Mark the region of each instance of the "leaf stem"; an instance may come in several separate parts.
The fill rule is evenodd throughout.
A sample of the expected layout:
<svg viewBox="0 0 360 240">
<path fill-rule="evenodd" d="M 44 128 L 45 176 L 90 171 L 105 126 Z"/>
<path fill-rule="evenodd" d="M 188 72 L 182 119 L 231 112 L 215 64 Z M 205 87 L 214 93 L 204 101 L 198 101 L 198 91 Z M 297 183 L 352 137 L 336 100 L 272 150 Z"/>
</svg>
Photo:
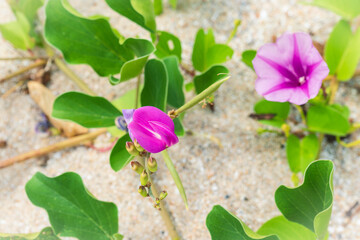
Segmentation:
<svg viewBox="0 0 360 240">
<path fill-rule="evenodd" d="M 191 108 L 205 98 L 214 92 L 226 81 L 231 77 L 229 76 L 223 79 L 216 82 L 203 91 L 192 99 L 186 103 L 181 107 L 173 112 L 172 116 L 173 115 L 177 116 L 183 112 L 184 112 Z"/>
<path fill-rule="evenodd" d="M 8 75 L 1 79 L 0 78 L 0 83 L 17 76 L 22 74 L 30 70 L 35 68 L 46 64 L 47 62 L 46 60 L 42 59 L 40 60 L 35 62 L 29 65 L 14 72 Z"/>
<path fill-rule="evenodd" d="M 54 61 L 58 68 L 66 74 L 76 85 L 86 93 L 90 95 L 94 96 L 97 94 L 92 90 L 90 89 L 84 81 L 80 78 L 66 65 L 64 61 L 57 57 L 55 57 Z"/>
<path fill-rule="evenodd" d="M 135 103 L 135 109 L 139 108 L 138 107 L 138 102 L 140 89 L 141 73 L 140 73 L 137 78 L 136 88 Z"/>
<path fill-rule="evenodd" d="M 306 118 L 303 110 L 301 106 L 294 104 L 294 105 L 299 112 L 302 120 L 302 122 L 306 127 Z"/>
<path fill-rule="evenodd" d="M 334 103 L 336 94 L 337 91 L 339 86 L 339 82 L 335 76 L 332 76 L 332 78 L 330 84 L 330 89 L 331 91 L 329 100 L 328 104 L 330 105 Z"/>
<path fill-rule="evenodd" d="M 34 157 L 38 157 L 52 152 L 58 151 L 65 148 L 70 147 L 76 146 L 93 139 L 102 134 L 108 131 L 104 127 L 104 129 L 100 129 L 96 131 L 89 133 L 77 136 L 63 141 L 46 147 L 28 152 L 2 161 L 0 161 L 0 168 L 3 168 L 12 165 L 16 163 L 21 162 Z"/>
<path fill-rule="evenodd" d="M 176 185 L 185 204 L 186 209 L 188 209 L 188 204 L 186 194 L 180 178 L 172 161 L 167 151 L 168 150 L 165 150 L 161 152 L 163 156 L 164 161 L 171 174 Z"/>
<path fill-rule="evenodd" d="M 160 214 L 164 222 L 170 236 L 172 240 L 180 240 L 180 237 L 177 232 L 175 226 L 172 221 L 170 215 L 170 214 L 163 201 L 165 200 L 161 200 L 160 202 L 160 206 L 161 210 L 160 209 Z M 141 163 L 145 164 L 144 165 L 151 184 L 151 191 L 153 195 L 156 198 L 154 199 L 159 198 L 159 194 L 157 188 L 150 175 L 150 172 L 148 168 L 146 159 L 144 158 L 143 157 Z"/>
<path fill-rule="evenodd" d="M 54 61 L 58 68 L 66 74 L 76 85 L 86 93 L 90 95 L 96 95 L 96 93 L 88 87 L 86 83 L 79 77 L 66 65 L 64 61 L 57 56 L 55 56 L 55 52 L 49 44 L 43 38 L 43 44 L 47 54 L 48 54 L 49 57 L 54 58 Z"/>
<path fill-rule="evenodd" d="M 46 59 L 46 57 L 30 56 L 26 57 L 12 57 L 0 58 L 0 61 L 6 61 L 21 60 L 31 60 L 42 59 Z"/>
<path fill-rule="evenodd" d="M 347 148 L 355 147 L 356 146 L 360 145 L 360 139 L 349 143 L 346 143 L 340 139 L 341 138 L 337 136 L 336 139 L 339 144 Z"/>
</svg>

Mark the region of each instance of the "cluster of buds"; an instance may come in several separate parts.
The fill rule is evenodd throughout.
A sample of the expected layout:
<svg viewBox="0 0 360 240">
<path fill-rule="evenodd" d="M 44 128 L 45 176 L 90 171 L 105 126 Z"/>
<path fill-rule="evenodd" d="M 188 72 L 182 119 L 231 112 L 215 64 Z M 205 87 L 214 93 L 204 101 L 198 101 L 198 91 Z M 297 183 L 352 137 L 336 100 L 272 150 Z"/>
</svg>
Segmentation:
<svg viewBox="0 0 360 240">
<path fill-rule="evenodd" d="M 135 156 L 143 156 L 147 153 L 146 152 L 139 144 L 135 138 L 134 142 L 126 142 L 126 150 L 128 151 L 130 155 Z"/>
<path fill-rule="evenodd" d="M 154 204 L 154 208 L 159 209 L 157 210 L 161 210 L 160 204 L 161 200 L 165 199 L 168 194 L 165 190 L 161 192 L 158 198 L 157 197 Z"/>
</svg>

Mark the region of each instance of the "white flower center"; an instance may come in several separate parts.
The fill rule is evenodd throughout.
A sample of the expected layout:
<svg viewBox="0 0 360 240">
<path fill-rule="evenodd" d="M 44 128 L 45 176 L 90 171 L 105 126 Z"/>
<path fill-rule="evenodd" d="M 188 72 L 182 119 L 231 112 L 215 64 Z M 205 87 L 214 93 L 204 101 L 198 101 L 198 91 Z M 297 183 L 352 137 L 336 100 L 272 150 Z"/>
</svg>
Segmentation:
<svg viewBox="0 0 360 240">
<path fill-rule="evenodd" d="M 301 86 L 302 85 L 305 83 L 306 78 L 307 77 L 303 76 L 298 79 L 298 80 Z"/>
</svg>

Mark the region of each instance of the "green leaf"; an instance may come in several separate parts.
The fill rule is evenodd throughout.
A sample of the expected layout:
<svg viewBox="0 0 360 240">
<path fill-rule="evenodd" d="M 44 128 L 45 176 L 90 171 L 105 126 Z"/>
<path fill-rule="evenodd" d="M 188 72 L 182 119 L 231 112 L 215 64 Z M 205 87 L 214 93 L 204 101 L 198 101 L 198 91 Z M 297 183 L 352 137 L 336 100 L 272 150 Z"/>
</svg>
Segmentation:
<svg viewBox="0 0 360 240">
<path fill-rule="evenodd" d="M 183 200 L 185 204 L 186 209 L 188 209 L 188 203 L 184 187 L 183 186 L 182 182 L 171 159 L 166 149 L 161 152 L 163 157 L 163 159 L 176 185 Z"/>
<path fill-rule="evenodd" d="M 168 87 L 168 76 L 165 65 L 161 60 L 156 59 L 152 59 L 147 62 L 145 67 L 144 80 L 144 86 L 141 93 L 141 106 L 153 106 L 158 108 L 165 112 L 166 108 L 167 97 Z"/>
<path fill-rule="evenodd" d="M 318 105 L 314 105 L 309 108 L 307 115 L 307 121 L 308 127 L 310 131 L 323 133 L 338 136 L 343 136 L 347 135 L 350 129 L 350 124 L 348 118 L 348 111 L 347 107 L 339 107 L 339 105 L 332 105 L 328 106 Z"/>
<path fill-rule="evenodd" d="M 132 141 L 128 134 L 126 134 L 119 139 L 113 148 L 110 155 L 110 163 L 111 167 L 114 171 L 118 171 L 125 167 L 134 157 L 135 156 L 130 155 L 127 150 L 126 151 L 125 145 L 127 141 Z"/>
<path fill-rule="evenodd" d="M 163 59 L 168 75 L 168 82 L 169 80 L 168 86 L 167 103 L 173 107 L 178 108 L 185 104 L 185 98 L 183 89 L 184 87 L 184 79 L 180 71 L 178 59 L 174 56 L 171 56 Z"/>
<path fill-rule="evenodd" d="M 5 240 L 60 240 L 60 238 L 56 236 L 52 228 L 51 227 L 47 227 L 43 229 L 42 229 L 40 233 L 22 234 L 6 234 L 0 233 L 0 239 Z"/>
<path fill-rule="evenodd" d="M 337 78 L 340 80 L 347 80 L 351 79 L 354 74 L 356 70 L 357 65 L 360 59 L 360 27 L 353 35 L 349 22 L 344 20 L 340 20 L 333 30 L 325 46 L 325 59 L 328 65 L 330 70 L 330 74 L 337 74 Z"/>
<path fill-rule="evenodd" d="M 327 228 L 330 220 L 333 200 L 333 188 L 332 184 L 333 166 L 332 161 L 326 160 L 319 160 L 310 164 L 305 173 L 304 183 L 300 186 L 292 189 L 284 186 L 280 186 L 275 193 L 275 202 L 282 214 L 290 221 L 298 223 L 304 226 L 312 231 L 316 234 L 318 239 L 323 240 L 327 234 Z"/>
<path fill-rule="evenodd" d="M 256 50 L 247 50 L 242 53 L 242 59 L 241 59 L 243 63 L 244 63 L 253 70 L 254 70 L 253 63 L 252 65 L 252 61 L 255 57 L 257 52 Z"/>
<path fill-rule="evenodd" d="M 175 133 L 178 137 L 186 135 L 185 134 L 185 130 L 183 126 L 182 121 L 180 118 L 175 118 L 174 120 L 173 118 L 174 126 L 174 131 Z"/>
<path fill-rule="evenodd" d="M 116 205 L 112 203 L 99 201 L 89 194 L 78 174 L 70 172 L 66 173 L 54 178 L 50 178 L 38 172 L 30 180 L 25 187 L 26 192 L 30 200 L 33 204 L 46 210 L 48 214 L 50 222 L 56 234 L 66 237 L 75 237 L 81 240 L 88 240 L 92 239 L 101 240 L 113 240 L 112 235 L 116 234 L 118 230 L 118 218 Z"/>
<path fill-rule="evenodd" d="M 194 84 L 196 93 L 198 94 L 200 93 L 213 84 L 218 81 L 222 79 L 229 74 L 229 70 L 224 66 L 220 65 L 215 65 L 210 68 L 205 72 L 201 74 L 194 77 Z"/>
<path fill-rule="evenodd" d="M 315 134 L 311 134 L 305 137 L 301 141 L 296 135 L 292 134 L 287 138 L 286 148 L 286 152 L 289 165 L 292 172 L 295 173 L 301 172 L 304 173 L 309 164 L 316 159 L 319 151 L 319 144 L 317 136 Z"/>
<path fill-rule="evenodd" d="M 181 57 L 182 49 L 180 40 L 174 35 L 168 32 L 163 31 L 159 31 L 157 32 L 158 42 L 156 48 L 155 55 L 159 58 L 163 58 L 174 55 L 177 56 L 179 61 L 181 61 Z"/>
<path fill-rule="evenodd" d="M 156 26 L 154 8 L 151 0 L 106 0 L 107 4 L 115 11 L 134 22 L 149 31 L 153 33 L 156 31 Z"/>
<path fill-rule="evenodd" d="M 37 14 L 37 10 L 41 7 L 42 7 L 45 1 L 46 0 L 9 0 L 9 4 L 14 12 L 20 12 L 24 14 L 30 24 L 33 24 Z"/>
<path fill-rule="evenodd" d="M 50 0 L 46 6 L 45 36 L 47 40 L 62 52 L 66 61 L 73 64 L 80 64 L 84 63 L 89 65 L 101 76 L 106 76 L 121 73 L 121 81 L 129 79 L 137 75 L 144 65 L 148 56 L 154 49 L 153 45 L 149 41 L 141 39 L 127 39 L 122 46 L 119 39 L 106 19 L 102 18 L 87 18 L 83 17 L 72 8 L 66 0 Z M 134 60 L 135 56 L 139 58 Z"/>
<path fill-rule="evenodd" d="M 272 235 L 261 235 L 254 232 L 239 219 L 219 205 L 215 205 L 211 211 L 208 215 L 206 219 L 206 225 L 210 233 L 212 240 L 279 240 L 278 236 Z"/>
<path fill-rule="evenodd" d="M 284 216 L 277 216 L 279 217 L 275 217 L 263 224 L 257 232 L 258 234 L 263 235 L 268 235 L 273 234 L 277 235 L 280 240 L 316 240 L 316 236 L 314 233 L 303 226 L 299 224 L 292 222 L 288 221 Z"/>
<path fill-rule="evenodd" d="M 15 12 L 16 17 L 15 21 L 3 24 L 0 24 L 0 31 L 4 39 L 5 39 L 11 43 L 15 48 L 24 49 L 22 50 L 32 49 L 35 45 L 35 39 L 30 36 L 30 33 L 31 27 L 29 22 L 24 14 L 20 12 Z"/>
<path fill-rule="evenodd" d="M 314 0 L 309 2 L 307 1 L 302 3 L 309 4 L 327 9 L 334 12 L 339 15 L 346 19 L 350 20 L 354 18 L 360 14 L 360 5 L 358 0 Z"/>
<path fill-rule="evenodd" d="M 212 29 L 209 29 L 207 33 L 205 33 L 204 29 L 200 29 L 197 33 L 193 49 L 192 58 L 193 65 L 196 70 L 202 72 L 214 65 L 223 63 L 232 58 L 233 50 L 228 46 L 224 44 L 216 44 L 214 36 Z"/>
<path fill-rule="evenodd" d="M 77 92 L 67 92 L 57 97 L 54 103 L 53 108 L 52 116 L 61 119 L 70 120 L 88 128 L 97 128 L 113 126 L 115 125 L 115 118 L 122 115 L 120 111 L 110 103 L 107 99 L 100 97 L 96 97 Z"/>
<path fill-rule="evenodd" d="M 163 4 L 162 0 L 154 0 L 154 11 L 155 15 L 160 15 L 163 11 Z"/>
<path fill-rule="evenodd" d="M 129 49 L 135 53 L 136 58 L 132 60 L 125 62 L 121 68 L 120 73 L 120 78 L 116 78 L 113 76 L 110 77 L 110 83 L 113 85 L 123 82 L 136 77 L 141 74 L 144 67 L 147 61 L 149 56 L 155 49 L 153 45 L 150 41 L 142 39 L 137 39 L 129 38 L 124 41 L 123 46 L 128 49 Z"/>
<path fill-rule="evenodd" d="M 287 118 L 290 110 L 290 104 L 287 102 L 282 103 L 278 102 L 273 102 L 263 99 L 256 103 L 254 107 L 254 110 L 256 114 L 275 114 L 275 115 L 272 119 L 266 120 L 260 120 L 258 121 L 264 124 L 280 128 L 286 121 Z"/>
<path fill-rule="evenodd" d="M 193 82 L 188 82 L 190 83 L 185 84 L 185 90 L 188 92 L 194 89 L 194 87 L 195 87 Z"/>
</svg>

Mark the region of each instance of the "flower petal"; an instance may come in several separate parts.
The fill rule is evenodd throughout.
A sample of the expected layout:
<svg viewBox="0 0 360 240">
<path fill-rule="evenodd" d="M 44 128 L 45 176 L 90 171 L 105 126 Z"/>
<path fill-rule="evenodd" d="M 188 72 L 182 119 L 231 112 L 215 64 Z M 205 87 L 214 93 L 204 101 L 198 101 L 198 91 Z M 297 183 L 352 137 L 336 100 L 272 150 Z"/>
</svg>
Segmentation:
<svg viewBox="0 0 360 240">
<path fill-rule="evenodd" d="M 169 147 L 177 143 L 179 140 L 175 133 L 168 128 L 168 126 L 160 122 L 154 121 L 149 121 L 150 126 L 151 126 L 156 133 L 160 135 L 162 140 L 165 141 L 167 147 Z"/>
<path fill-rule="evenodd" d="M 165 113 L 159 109 L 155 107 L 149 106 L 145 106 L 135 110 L 133 117 L 133 121 L 137 122 L 138 124 L 142 125 L 147 128 L 151 129 L 151 125 L 150 127 L 149 121 L 153 121 L 160 122 L 166 125 L 172 131 L 174 131 L 174 124 L 172 119 Z"/>
<path fill-rule="evenodd" d="M 129 125 L 133 119 L 133 115 L 136 109 L 122 109 L 122 112 L 124 117 L 127 124 Z"/>
<path fill-rule="evenodd" d="M 161 137 L 159 134 L 155 134 L 134 121 L 133 121 L 128 125 L 129 131 L 132 135 L 132 140 L 136 139 L 141 146 L 147 151 L 151 153 L 157 153 L 162 151 L 167 148 L 166 147 L 166 143 Z"/>
</svg>

